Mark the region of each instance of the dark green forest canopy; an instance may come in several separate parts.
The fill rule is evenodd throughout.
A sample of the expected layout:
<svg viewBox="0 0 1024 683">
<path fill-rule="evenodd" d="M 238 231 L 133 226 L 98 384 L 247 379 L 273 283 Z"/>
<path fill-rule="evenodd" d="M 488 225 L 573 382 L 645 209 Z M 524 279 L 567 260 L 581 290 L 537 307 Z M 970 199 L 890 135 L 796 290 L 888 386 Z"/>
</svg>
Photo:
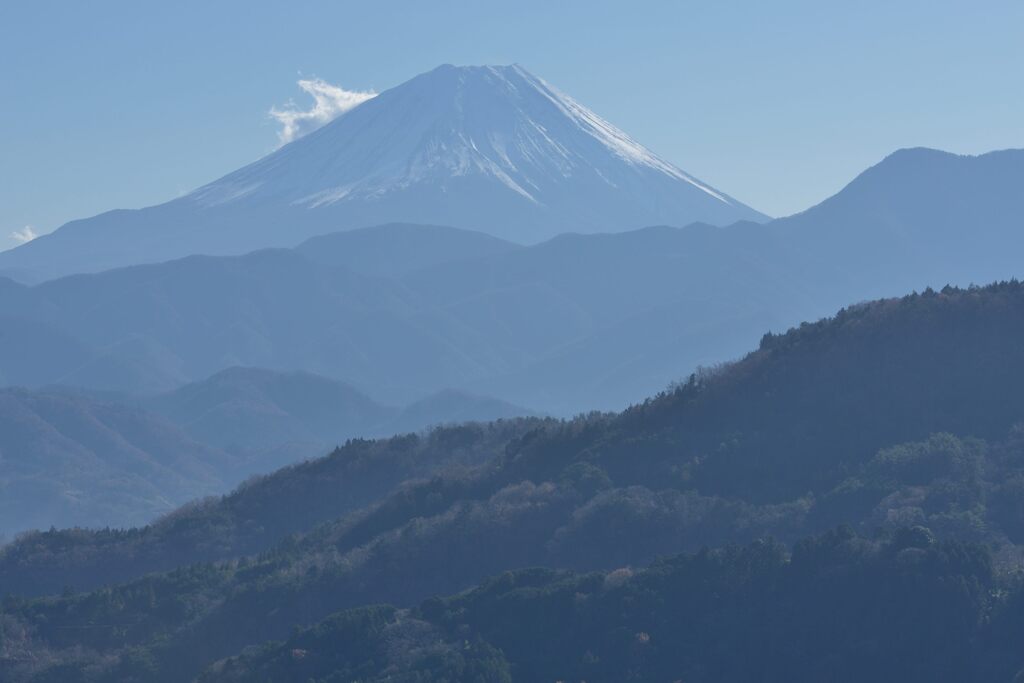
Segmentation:
<svg viewBox="0 0 1024 683">
<path fill-rule="evenodd" d="M 1011 613 L 1022 601 L 1019 585 L 999 585 L 984 547 L 936 540 L 926 529 L 903 528 L 871 542 L 846 528 L 799 542 L 791 553 L 770 541 L 662 559 L 648 569 L 578 574 L 539 569 L 504 573 L 455 598 L 431 598 L 412 610 L 360 609 L 335 615 L 313 628 L 214 667 L 201 678 L 204 683 L 235 681 L 323 680 L 360 670 L 365 680 L 598 681 L 928 681 L 1011 680 L 1024 657 L 1012 644 L 1024 637 L 1019 616 Z M 402 637 L 416 644 L 396 658 L 390 644 Z M 473 667 L 474 676 L 444 677 Z"/>
<path fill-rule="evenodd" d="M 684 680 L 783 680 L 818 634 L 831 633 L 841 651 L 821 653 L 817 677 L 859 680 L 881 670 L 855 667 L 886 661 L 909 680 L 928 680 L 932 658 L 909 670 L 862 631 L 815 622 L 786 600 L 835 606 L 836 614 L 870 605 L 871 572 L 899 572 L 920 550 L 940 567 L 957 569 L 929 596 L 893 589 L 908 614 L 957 585 L 956 616 L 934 615 L 934 623 L 961 619 L 956 647 L 935 640 L 927 620 L 914 624 L 883 611 L 865 615 L 863 627 L 925 629 L 915 647 L 936 647 L 950 671 L 972 674 L 956 658 L 984 640 L 980 665 L 1012 678 L 1020 662 L 1011 656 L 1017 625 L 987 634 L 986 623 L 1011 622 L 1017 593 L 1009 573 L 1020 561 L 1024 532 L 1024 391 L 1024 286 L 1012 281 L 983 288 L 949 289 L 851 307 L 824 321 L 766 337 L 758 350 L 734 364 L 699 373 L 661 395 L 618 415 L 590 415 L 567 421 L 527 421 L 443 430 L 424 436 L 350 444 L 326 459 L 291 468 L 146 530 L 123 532 L 54 532 L 29 536 L 0 553 L 0 591 L 25 594 L 117 584 L 51 598 L 10 597 L 3 605 L 3 665 L 22 678 L 61 666 L 64 678 L 139 680 L 188 680 L 216 661 L 263 642 L 288 638 L 294 626 L 311 625 L 338 611 L 374 603 L 394 603 L 399 611 L 375 613 L 379 629 L 440 629 L 453 648 L 431 653 L 454 671 L 486 671 L 495 681 L 530 669 L 569 680 L 657 680 L 677 664 Z M 417 604 L 432 595 L 453 594 L 504 570 L 540 565 L 587 572 L 645 565 L 658 557 L 774 536 L 786 545 L 846 523 L 862 538 L 843 532 L 828 556 L 838 576 L 850 575 L 858 601 L 827 593 L 794 597 L 781 589 L 823 539 L 795 545 L 791 561 L 774 545 L 762 599 L 782 612 L 744 612 L 752 622 L 708 624 L 738 635 L 734 647 L 753 647 L 759 617 L 780 618 L 779 632 L 793 634 L 792 651 L 764 664 L 771 677 L 758 678 L 709 644 L 702 662 L 673 660 L 654 629 L 622 621 L 634 639 L 609 656 L 591 648 L 563 653 L 581 660 L 532 663 L 518 652 L 544 653 L 536 642 L 517 651 L 519 635 L 493 634 L 484 623 L 453 621 Z M 395 665 L 414 680 L 461 680 L 456 674 L 414 678 L 423 660 L 396 661 L 338 661 L 339 675 L 374 680 Z M 375 473 L 397 471 L 421 459 L 437 466 L 420 470 L 428 478 L 393 490 L 402 477 L 383 476 L 356 508 L 336 501 Z M 563 614 L 564 603 L 545 604 L 543 621 L 587 630 Z M 604 679 L 582 667 L 593 658 L 618 662 Z M 924 547 L 892 547 L 908 534 L 928 540 Z M 551 585 L 598 579 L 558 574 Z M 634 652 L 663 652 L 662 659 L 633 660 Z M 230 666 L 264 666 L 245 657 Z M 180 569 L 140 578 L 144 571 Z"/>
<path fill-rule="evenodd" d="M 198 679 L 203 683 L 306 681 L 472 681 L 476 682 L 537 681 L 843 681 L 886 680 L 915 681 L 1014 680 L 1024 662 L 1019 644 L 1024 636 L 1024 593 L 1017 578 L 996 575 L 985 546 L 939 541 L 924 527 L 900 528 L 872 541 L 843 528 L 798 542 L 790 552 L 775 542 L 765 541 L 661 559 L 645 570 L 624 569 L 580 574 L 541 568 L 504 572 L 457 596 L 431 598 L 410 609 L 379 606 L 353 608 L 330 616 L 315 625 L 210 666 Z M 138 649 L 98 680 L 161 680 L 168 675 L 167 666 Z M 81 671 L 72 665 L 52 672 Z"/>
</svg>

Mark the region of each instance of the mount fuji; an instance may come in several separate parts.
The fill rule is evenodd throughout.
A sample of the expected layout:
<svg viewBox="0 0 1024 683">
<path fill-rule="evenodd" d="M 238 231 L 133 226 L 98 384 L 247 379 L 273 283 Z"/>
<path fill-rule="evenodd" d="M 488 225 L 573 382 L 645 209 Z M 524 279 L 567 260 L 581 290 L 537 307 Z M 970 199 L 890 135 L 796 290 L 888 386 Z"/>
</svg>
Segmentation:
<svg viewBox="0 0 1024 683">
<path fill-rule="evenodd" d="M 77 272 L 93 272 L 123 265 L 162 261 L 191 254 L 238 254 L 265 247 L 291 247 L 313 235 L 391 222 L 430 223 L 477 229 L 519 243 L 534 243 L 567 231 L 591 233 L 625 230 L 653 224 L 683 225 L 698 222 L 724 226 L 740 220 L 763 221 L 765 216 L 667 162 L 594 113 L 518 65 L 457 67 L 444 65 L 379 94 L 309 134 L 244 167 L 171 202 L 138 210 L 117 210 L 68 223 L 56 231 L 0 255 L 0 272 L 17 279 L 36 281 Z"/>
</svg>

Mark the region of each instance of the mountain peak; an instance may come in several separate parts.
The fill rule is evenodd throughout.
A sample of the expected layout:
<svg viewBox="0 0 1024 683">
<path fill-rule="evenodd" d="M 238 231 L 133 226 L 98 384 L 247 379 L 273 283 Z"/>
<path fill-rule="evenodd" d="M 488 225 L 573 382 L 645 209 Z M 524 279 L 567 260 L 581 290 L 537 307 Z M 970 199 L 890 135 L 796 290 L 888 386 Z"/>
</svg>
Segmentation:
<svg viewBox="0 0 1024 683">
<path fill-rule="evenodd" d="M 440 66 L 361 103 L 315 131 L 238 170 L 171 202 L 139 211 L 104 214 L 0 256 L 0 269 L 35 268 L 49 276 L 169 259 L 194 253 L 235 254 L 266 247 L 289 247 L 318 234 L 391 222 L 426 223 L 476 229 L 519 243 L 538 242 L 565 231 L 602 232 L 626 230 L 653 224 L 685 225 L 699 221 L 717 225 L 766 217 L 671 164 L 583 105 L 518 64 L 499 66 Z"/>
<path fill-rule="evenodd" d="M 642 184 L 646 179 L 679 185 L 695 214 L 676 220 L 631 222 L 624 216 L 617 225 L 602 224 L 601 217 L 582 206 L 573 207 L 577 215 L 562 216 L 560 221 L 587 232 L 638 226 L 650 222 L 689 223 L 710 212 L 713 224 L 759 215 L 670 164 L 579 103 L 515 63 L 507 66 L 461 66 L 443 65 L 384 92 L 287 147 L 190 195 L 187 199 L 204 206 L 252 201 L 268 194 L 287 200 L 291 205 L 317 209 L 406 198 L 407 194 L 422 192 L 446 194 L 486 181 L 488 194 L 496 192 L 537 216 L 518 221 L 517 232 L 531 229 L 526 223 L 548 222 L 543 214 L 564 202 L 567 187 L 593 192 L 629 190 L 634 199 L 645 199 Z M 492 215 L 475 223 L 486 228 L 502 219 Z M 463 220 L 441 221 L 460 226 Z"/>
<path fill-rule="evenodd" d="M 1014 149 L 995 151 L 977 155 L 959 154 L 926 147 L 900 148 L 858 175 L 840 194 L 858 194 L 862 192 L 883 192 L 891 195 L 912 196 L 923 201 L 932 195 L 937 202 L 943 196 L 955 197 L 957 188 L 993 191 L 1007 183 L 1014 187 L 1020 181 L 1024 167 L 1024 150 Z"/>
</svg>

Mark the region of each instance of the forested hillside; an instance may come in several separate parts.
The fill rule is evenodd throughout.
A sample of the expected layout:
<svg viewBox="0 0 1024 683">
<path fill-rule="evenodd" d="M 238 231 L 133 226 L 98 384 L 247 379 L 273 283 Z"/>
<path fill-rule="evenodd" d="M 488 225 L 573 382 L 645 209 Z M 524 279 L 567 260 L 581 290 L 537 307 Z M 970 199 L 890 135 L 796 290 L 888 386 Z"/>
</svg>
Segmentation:
<svg viewBox="0 0 1024 683">
<path fill-rule="evenodd" d="M 233 368 L 163 395 L 139 397 L 58 387 L 37 390 L 0 388 L 0 542 L 22 533 L 54 527 L 120 528 L 145 526 L 188 502 L 228 492 L 247 478 L 327 454 L 351 439 L 398 434 L 414 435 L 439 424 L 453 425 L 529 415 L 530 411 L 487 397 L 452 391 L 431 395 L 403 408 L 381 405 L 347 384 L 306 373 L 284 373 L 255 368 Z M 403 479 L 424 476 L 440 463 L 456 462 L 464 455 L 447 452 L 409 460 L 404 476 L 398 469 L 388 473 L 388 488 L 352 491 L 345 499 L 350 508 L 365 504 Z M 92 585 L 81 575 L 72 582 L 78 585 Z M 58 568 L 50 566 L 40 577 Z"/>
<path fill-rule="evenodd" d="M 200 680 L 204 683 L 327 680 L 396 681 L 583 681 L 617 683 L 625 681 L 675 681 L 850 682 L 896 680 L 908 683 L 1013 680 L 1024 660 L 1019 648 L 1024 629 L 1019 610 L 1024 604 L 1024 591 L 1019 584 L 994 577 L 985 547 L 937 541 L 927 530 L 919 527 L 898 530 L 875 541 L 859 537 L 847 528 L 799 542 L 791 552 L 771 541 L 661 559 L 649 568 L 578 574 L 539 569 L 503 573 L 454 598 L 431 598 L 414 608 L 364 607 L 335 614 L 314 627 L 212 667 Z"/>
<path fill-rule="evenodd" d="M 1003 631 L 986 630 L 1011 602 L 1003 587 L 1024 538 L 1024 346 L 1024 286 L 1010 282 L 979 288 L 934 291 L 847 308 L 834 317 L 762 339 L 760 348 L 735 364 L 700 372 L 657 397 L 620 414 L 436 432 L 424 443 L 398 438 L 373 444 L 351 443 L 327 459 L 276 473 L 230 496 L 181 515 L 184 524 L 121 534 L 57 533 L 29 536 L 0 553 L 0 583 L 26 593 L 115 576 L 124 584 L 50 599 L 11 598 L 4 604 L 5 644 L 6 670 L 15 681 L 48 670 L 95 680 L 185 680 L 249 645 L 287 638 L 295 625 L 311 625 L 336 611 L 379 602 L 409 608 L 434 595 L 453 594 L 502 571 L 539 565 L 587 572 L 643 565 L 663 556 L 773 536 L 786 546 L 844 523 L 873 541 L 831 536 L 832 559 L 806 554 L 826 541 L 797 544 L 790 562 L 777 547 L 757 567 L 771 577 L 761 595 L 766 612 L 817 601 L 839 612 L 877 603 L 879 612 L 857 612 L 846 632 L 834 634 L 843 649 L 813 665 L 841 680 L 863 680 L 891 665 L 906 673 L 899 680 L 932 680 L 934 662 L 896 662 L 883 637 L 872 646 L 861 634 L 899 625 L 894 616 L 937 600 L 946 611 L 920 621 L 945 625 L 913 642 L 913 652 L 941 651 L 951 680 L 991 667 L 1002 675 L 1020 665 L 1003 647 L 1015 637 L 1012 616 Z M 542 632 L 532 617 L 500 620 L 535 632 L 505 633 L 485 615 L 475 622 L 470 600 L 450 618 L 432 602 L 411 618 L 448 631 L 441 641 L 472 644 L 448 664 L 493 672 L 517 670 L 598 680 L 646 680 L 672 670 L 697 679 L 760 680 L 742 666 L 688 636 L 645 663 L 634 654 L 581 643 L 544 658 L 540 644 L 518 640 Z M 429 460 L 461 452 L 456 463 L 477 464 L 386 493 L 397 480 L 385 478 L 352 512 L 337 503 L 354 472 L 389 469 L 403 449 Z M 810 647 L 826 613 L 780 612 L 780 629 L 794 648 Z M 398 617 L 385 610 L 340 618 L 374 646 Z M 625 628 L 639 654 L 660 638 L 619 611 L 593 628 Z M 761 629 L 708 615 L 723 630 L 722 653 Z M 155 564 L 131 563 L 144 550 L 163 564 L 233 558 L 141 578 Z M 339 676 L 378 676 L 391 664 L 338 660 Z M 767 680 L 786 680 L 797 660 L 780 651 L 764 664 Z M 577 617 L 543 589 L 537 599 L 552 624 Z M 273 677 L 273 649 L 261 659 L 249 657 L 232 665 Z M 606 679 L 585 669 L 586 651 L 610 663 Z M 583 581 L 571 594 L 592 592 L 588 578 L 542 575 L 544 583 Z M 678 590 L 684 595 L 703 580 L 683 572 Z M 981 647 L 968 654 L 936 639 L 955 633 L 957 647 Z M 709 572 L 733 577 L 732 558 Z M 195 548 L 218 547 L 219 551 L 198 557 Z M 821 585 L 803 579 L 823 570 Z M 821 568 L 838 561 L 840 575 Z M 314 650 L 299 642 L 288 650 Z"/>
<path fill-rule="evenodd" d="M 5 594 L 29 595 L 58 592 L 66 587 L 88 589 L 187 564 L 227 559 L 266 551 L 289 536 L 368 505 L 388 495 L 401 484 L 427 478 L 443 469 L 450 474 L 497 458 L 512 438 L 537 428 L 539 420 L 514 420 L 485 425 L 462 425 L 436 429 L 425 435 L 410 434 L 379 441 L 352 439 L 328 456 L 282 469 L 271 476 L 255 477 L 227 496 L 203 498 L 142 527 L 128 529 L 110 528 L 97 531 L 78 528 L 27 533 L 0 551 L 0 586 Z"/>
</svg>

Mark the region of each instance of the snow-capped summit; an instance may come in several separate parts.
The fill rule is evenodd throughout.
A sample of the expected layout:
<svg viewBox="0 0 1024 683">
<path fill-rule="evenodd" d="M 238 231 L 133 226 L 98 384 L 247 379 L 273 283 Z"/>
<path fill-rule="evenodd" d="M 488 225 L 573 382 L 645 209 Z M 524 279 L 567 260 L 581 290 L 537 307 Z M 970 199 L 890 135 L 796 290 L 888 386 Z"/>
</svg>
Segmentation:
<svg viewBox="0 0 1024 683">
<path fill-rule="evenodd" d="M 202 205 L 271 199 L 311 208 L 323 208 L 342 203 L 386 200 L 412 188 L 431 186 L 443 192 L 458 190 L 460 185 L 479 178 L 535 206 L 553 208 L 564 202 L 567 186 L 621 191 L 649 173 L 659 180 L 681 181 L 694 215 L 683 220 L 729 220 L 757 215 L 669 164 L 597 115 L 518 66 L 453 67 L 447 64 L 388 91 L 288 147 L 194 192 L 189 198 Z M 606 215 L 579 206 L 582 216 L 563 216 L 571 227 L 583 229 L 622 228 L 626 225 L 609 223 Z M 681 216 L 665 213 L 662 222 L 679 222 Z M 501 219 L 486 212 L 480 220 L 492 223 Z M 629 224 L 636 225 L 636 217 L 625 217 Z M 513 230 L 528 231 L 530 226 L 518 226 Z"/>
<path fill-rule="evenodd" d="M 131 263 L 155 261 L 193 253 L 239 253 L 261 247 L 294 245 L 313 234 L 389 222 L 420 222 L 478 229 L 517 242 L 535 242 L 565 231 L 594 232 L 629 229 L 651 224 L 685 225 L 697 221 L 722 225 L 743 219 L 760 220 L 766 217 L 673 166 L 579 103 L 517 65 L 456 67 L 446 64 L 365 101 L 319 129 L 253 163 L 176 200 L 143 210 L 113 212 L 71 223 L 54 233 L 0 256 L 0 270 L 46 270 L 45 275 L 94 270 Z"/>
</svg>

